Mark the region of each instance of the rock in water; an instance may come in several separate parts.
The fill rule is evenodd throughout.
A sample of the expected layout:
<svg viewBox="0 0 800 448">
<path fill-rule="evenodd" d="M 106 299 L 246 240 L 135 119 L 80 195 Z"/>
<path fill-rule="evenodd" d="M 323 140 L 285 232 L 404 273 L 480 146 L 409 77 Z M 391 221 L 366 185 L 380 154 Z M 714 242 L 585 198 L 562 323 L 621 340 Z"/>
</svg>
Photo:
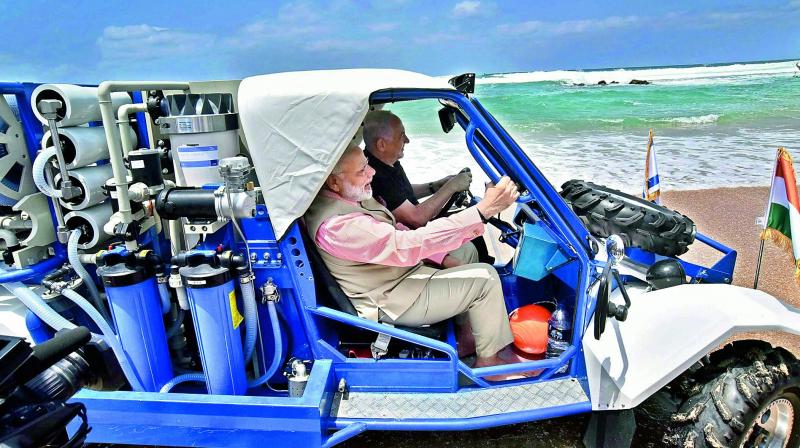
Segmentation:
<svg viewBox="0 0 800 448">
<path fill-rule="evenodd" d="M 602 80 L 598 82 L 597 85 L 607 85 L 607 82 L 604 80 Z"/>
<path fill-rule="evenodd" d="M 650 82 L 646 80 L 644 80 L 632 79 L 629 84 L 640 85 L 646 85 L 650 84 Z"/>
</svg>

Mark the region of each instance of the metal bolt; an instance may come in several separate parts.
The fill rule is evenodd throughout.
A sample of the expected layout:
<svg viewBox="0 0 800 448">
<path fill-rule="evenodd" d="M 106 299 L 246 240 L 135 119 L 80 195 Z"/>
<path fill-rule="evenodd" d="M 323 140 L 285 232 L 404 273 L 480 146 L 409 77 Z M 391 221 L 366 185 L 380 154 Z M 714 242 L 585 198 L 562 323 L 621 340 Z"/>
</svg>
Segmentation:
<svg viewBox="0 0 800 448">
<path fill-rule="evenodd" d="M 258 257 L 256 252 L 251 252 L 250 256 L 250 260 L 253 262 L 257 261 Z"/>
<path fill-rule="evenodd" d="M 266 261 L 268 261 L 270 259 L 270 255 L 268 251 L 267 253 L 266 250 L 263 255 L 263 259 Z"/>
</svg>

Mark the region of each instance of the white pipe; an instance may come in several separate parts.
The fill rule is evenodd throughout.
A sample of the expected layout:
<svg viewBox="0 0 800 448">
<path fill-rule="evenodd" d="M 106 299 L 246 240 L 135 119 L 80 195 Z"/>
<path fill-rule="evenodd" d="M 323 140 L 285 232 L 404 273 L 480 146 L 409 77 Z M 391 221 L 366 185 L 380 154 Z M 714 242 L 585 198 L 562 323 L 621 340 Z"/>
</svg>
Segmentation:
<svg viewBox="0 0 800 448">
<path fill-rule="evenodd" d="M 66 226 L 71 229 L 74 229 L 85 224 L 91 227 L 84 232 L 92 238 L 84 243 L 79 243 L 78 248 L 84 250 L 90 249 L 107 240 L 111 235 L 105 231 L 104 225 L 110 221 L 113 213 L 111 202 L 107 201 L 100 204 L 81 210 L 74 210 L 70 212 L 64 217 Z"/>
<path fill-rule="evenodd" d="M 58 129 L 66 164 L 68 169 L 74 169 L 93 164 L 99 160 L 105 160 L 109 158 L 108 149 L 104 131 L 102 127 L 69 127 Z M 43 147 L 52 146 L 52 139 L 49 129 L 44 135 L 41 142 Z M 135 146 L 137 142 L 137 137 L 135 132 L 129 128 L 128 136 Z"/>
<path fill-rule="evenodd" d="M 69 84 L 46 84 L 38 86 L 31 94 L 31 106 L 36 117 L 43 124 L 48 124 L 47 120 L 42 116 L 38 109 L 38 103 L 44 99 L 56 99 L 62 102 L 62 106 L 57 113 L 57 123 L 58 127 L 77 126 L 99 120 L 101 116 L 97 100 L 97 87 L 87 87 Z M 129 95 L 123 91 L 109 96 L 109 100 L 117 107 L 132 101 Z"/>
<path fill-rule="evenodd" d="M 56 152 L 54 147 L 48 147 L 40 152 L 35 159 L 32 166 L 32 174 L 34 182 L 37 187 L 41 192 L 50 197 L 61 198 L 62 194 L 60 190 L 57 190 L 47 182 L 46 176 L 47 164 L 51 158 L 55 156 Z"/>
<path fill-rule="evenodd" d="M 15 246 L 19 244 L 18 238 L 15 233 L 9 230 L 4 229 L 0 229 L 0 242 L 5 242 L 5 244 L 0 244 L 0 249 L 7 249 L 11 247 Z"/>
<path fill-rule="evenodd" d="M 59 200 L 64 207 L 70 210 L 81 210 L 99 204 L 106 200 L 108 196 L 104 187 L 106 182 L 112 175 L 112 171 L 111 166 L 107 165 L 91 166 L 71 170 L 69 176 L 73 182 L 73 186 L 79 187 L 83 194 L 69 200 L 61 198 Z M 55 179 L 56 186 L 61 179 L 59 173 Z"/>
<path fill-rule="evenodd" d="M 139 103 L 140 104 L 132 104 L 122 105 L 118 110 L 117 116 L 119 120 L 117 120 L 121 141 L 123 156 L 127 158 L 130 151 L 134 149 L 135 144 L 130 141 L 129 136 L 132 130 L 129 117 L 131 113 L 143 112 L 147 112 L 147 105 Z"/>
<path fill-rule="evenodd" d="M 179 254 L 184 247 L 182 231 L 181 225 L 179 220 L 168 220 L 169 239 L 173 256 Z M 185 287 L 181 286 L 175 288 L 179 306 L 183 310 L 189 310 L 190 307 Z"/>
<path fill-rule="evenodd" d="M 181 90 L 185 91 L 189 89 L 189 83 L 150 81 L 103 81 L 97 89 L 97 97 L 99 104 L 104 128 L 108 145 L 110 160 L 113 170 L 117 193 L 118 208 L 124 224 L 128 224 L 133 221 L 127 185 L 127 172 L 124 162 L 119 131 L 115 125 L 114 108 L 112 97 L 113 92 L 156 89 L 169 90 Z M 129 245 L 135 246 L 135 242 Z"/>
</svg>

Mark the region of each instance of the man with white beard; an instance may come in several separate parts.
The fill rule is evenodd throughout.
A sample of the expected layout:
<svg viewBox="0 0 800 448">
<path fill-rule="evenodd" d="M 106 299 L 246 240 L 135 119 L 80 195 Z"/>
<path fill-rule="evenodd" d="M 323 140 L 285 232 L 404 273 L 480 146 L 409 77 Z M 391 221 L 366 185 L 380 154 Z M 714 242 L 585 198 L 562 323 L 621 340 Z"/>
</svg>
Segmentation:
<svg viewBox="0 0 800 448">
<path fill-rule="evenodd" d="M 483 233 L 486 217 L 494 215 L 510 206 L 519 196 L 516 186 L 507 177 L 488 188 L 484 197 L 477 205 L 447 217 L 433 220 L 423 227 L 412 230 L 397 221 L 390 211 L 372 198 L 371 180 L 375 172 L 359 146 L 351 145 L 347 149 L 304 216 L 307 229 L 324 262 L 354 306 L 359 315 L 370 320 L 409 326 L 419 326 L 437 323 L 453 317 L 463 327 L 471 330 L 471 341 L 458 341 L 467 347 L 473 342 L 477 356 L 475 368 L 518 362 L 510 347 L 513 341 L 499 277 L 492 265 L 477 263 L 446 269 L 438 269 L 422 264 L 425 259 L 440 265 L 446 254 Z M 513 375 L 497 375 L 486 378 L 494 381 L 508 379 Z"/>
</svg>

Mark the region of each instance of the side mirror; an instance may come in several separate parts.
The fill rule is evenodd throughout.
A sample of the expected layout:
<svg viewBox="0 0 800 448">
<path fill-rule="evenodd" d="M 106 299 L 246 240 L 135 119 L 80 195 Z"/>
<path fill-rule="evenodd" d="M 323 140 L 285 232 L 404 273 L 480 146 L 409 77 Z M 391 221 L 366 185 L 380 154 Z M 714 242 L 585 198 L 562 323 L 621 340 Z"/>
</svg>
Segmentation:
<svg viewBox="0 0 800 448">
<path fill-rule="evenodd" d="M 444 133 L 449 133 L 453 128 L 456 122 L 455 110 L 449 106 L 445 106 L 439 110 L 438 113 L 441 126 Z"/>
<path fill-rule="evenodd" d="M 607 264 L 602 273 L 598 290 L 594 318 L 594 336 L 596 340 L 599 340 L 605 329 L 607 318 L 608 320 L 609 301 L 611 289 L 611 265 Z"/>
<path fill-rule="evenodd" d="M 448 82 L 456 88 L 459 92 L 463 93 L 470 94 L 474 93 L 475 85 L 475 73 L 465 73 L 451 78 Z"/>
<path fill-rule="evenodd" d="M 602 273 L 598 290 L 594 319 L 594 336 L 598 341 L 605 329 L 606 321 L 610 316 L 621 322 L 626 321 L 631 303 L 630 299 L 628 295 L 621 277 L 615 267 L 624 258 L 624 243 L 620 236 L 616 235 L 611 235 L 606 239 L 607 259 L 607 263 Z M 617 305 L 609 301 L 612 287 L 611 286 L 615 279 L 626 304 L 624 305 Z"/>
</svg>

